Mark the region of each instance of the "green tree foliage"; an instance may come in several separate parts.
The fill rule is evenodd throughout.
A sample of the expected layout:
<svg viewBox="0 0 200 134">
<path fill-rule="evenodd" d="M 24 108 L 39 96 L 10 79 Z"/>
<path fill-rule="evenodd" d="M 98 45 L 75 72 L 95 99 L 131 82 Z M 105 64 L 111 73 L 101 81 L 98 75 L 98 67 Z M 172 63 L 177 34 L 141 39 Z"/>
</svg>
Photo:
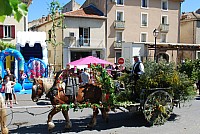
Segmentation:
<svg viewBox="0 0 200 134">
<path fill-rule="evenodd" d="M 14 18 L 19 22 L 22 17 L 27 15 L 28 9 L 27 10 L 27 5 L 22 2 L 19 0 L 0 0 L 0 22 L 4 22 L 4 21 L 7 15 L 8 16 L 14 15 Z"/>
<path fill-rule="evenodd" d="M 187 60 L 182 64 L 180 65 L 179 70 L 181 72 L 185 74 L 192 80 L 195 82 L 196 80 L 200 80 L 200 59 L 197 59 L 193 61 L 191 60 Z"/>
<path fill-rule="evenodd" d="M 15 49 L 16 48 L 14 44 L 10 43 L 8 43 L 0 42 L 0 49 L 1 51 L 6 49 L 7 48 L 11 48 Z"/>
<path fill-rule="evenodd" d="M 58 1 L 54 1 L 54 0 L 50 3 L 49 8 L 49 14 L 51 18 L 52 22 L 52 26 L 50 31 L 49 32 L 49 33 L 51 36 L 50 40 L 46 41 L 49 43 L 53 46 L 54 50 L 54 66 L 56 63 L 56 48 L 58 45 L 62 45 L 64 43 L 62 42 L 57 42 L 56 35 L 56 30 L 59 29 L 64 28 L 63 21 L 64 17 L 62 13 L 62 8 L 59 2 Z"/>
</svg>

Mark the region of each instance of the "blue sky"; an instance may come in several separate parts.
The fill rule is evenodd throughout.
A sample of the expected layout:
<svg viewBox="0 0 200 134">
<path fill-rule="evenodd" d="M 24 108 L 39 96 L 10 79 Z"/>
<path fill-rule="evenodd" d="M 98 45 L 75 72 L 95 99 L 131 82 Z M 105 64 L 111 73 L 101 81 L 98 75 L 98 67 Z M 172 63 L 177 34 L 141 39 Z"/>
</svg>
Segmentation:
<svg viewBox="0 0 200 134">
<path fill-rule="evenodd" d="M 48 13 L 48 4 L 52 1 L 50 0 L 33 0 L 33 2 L 30 6 L 29 8 L 29 12 L 28 21 L 30 21 L 40 18 L 44 15 L 46 16 Z M 184 0 L 186 1 L 182 3 L 182 12 L 189 12 L 197 10 L 199 7 L 200 9 L 200 0 Z M 57 0 L 59 1 L 61 5 L 63 5 L 69 2 L 71 0 Z M 84 4 L 82 3 L 86 0 L 77 0 L 75 1 L 79 3 L 80 4 Z"/>
</svg>

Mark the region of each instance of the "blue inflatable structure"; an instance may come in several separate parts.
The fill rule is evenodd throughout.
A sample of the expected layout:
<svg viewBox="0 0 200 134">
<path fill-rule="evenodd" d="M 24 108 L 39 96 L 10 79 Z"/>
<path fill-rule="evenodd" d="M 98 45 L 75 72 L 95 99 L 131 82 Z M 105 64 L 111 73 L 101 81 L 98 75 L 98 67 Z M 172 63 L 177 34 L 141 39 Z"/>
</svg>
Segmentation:
<svg viewBox="0 0 200 134">
<path fill-rule="evenodd" d="M 26 64 L 24 58 L 20 52 L 18 50 L 9 48 L 7 49 L 6 49 L 1 52 L 0 53 L 0 76 L 3 78 L 5 75 L 4 61 L 7 55 L 8 56 L 14 56 L 17 61 L 18 59 L 18 77 L 17 75 L 18 81 L 20 83 L 16 83 L 14 87 L 15 92 L 21 92 L 23 88 L 27 90 L 32 89 L 32 86 L 33 84 L 31 80 L 36 77 L 36 78 L 43 77 L 48 77 L 48 70 L 47 66 L 44 61 L 38 58 L 31 58 Z M 22 81 L 21 76 L 23 72 L 24 72 L 27 76 L 22 83 Z M 0 87 L 1 89 L 1 84 Z"/>
<path fill-rule="evenodd" d="M 1 52 L 0 53 L 0 76 L 3 78 L 5 74 L 4 73 L 4 61 L 7 56 L 14 56 L 16 60 L 17 59 L 18 61 L 18 68 L 19 72 L 18 70 L 18 76 L 16 77 L 20 77 L 20 71 L 24 71 L 24 65 L 25 61 L 23 56 L 22 55 L 19 51 L 15 49 L 8 48 L 6 49 Z"/>
<path fill-rule="evenodd" d="M 25 63 L 24 67 L 24 71 L 27 76 L 24 81 L 23 86 L 23 88 L 27 90 L 28 89 L 32 89 L 33 82 L 32 84 L 32 82 L 33 78 L 46 77 L 48 77 L 48 73 L 47 73 L 48 71 L 47 66 L 44 61 L 38 58 L 32 58 L 26 63 Z"/>
</svg>

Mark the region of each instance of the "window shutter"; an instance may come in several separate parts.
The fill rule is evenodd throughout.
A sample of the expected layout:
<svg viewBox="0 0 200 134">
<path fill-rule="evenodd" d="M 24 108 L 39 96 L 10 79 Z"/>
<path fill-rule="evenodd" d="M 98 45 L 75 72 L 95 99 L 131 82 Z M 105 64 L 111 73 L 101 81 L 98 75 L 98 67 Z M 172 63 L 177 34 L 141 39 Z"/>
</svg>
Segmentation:
<svg viewBox="0 0 200 134">
<path fill-rule="evenodd" d="M 12 25 L 11 28 L 11 38 L 14 38 L 15 40 L 15 25 Z"/>
<path fill-rule="evenodd" d="M 3 25 L 0 25 L 0 38 L 3 38 Z"/>
</svg>

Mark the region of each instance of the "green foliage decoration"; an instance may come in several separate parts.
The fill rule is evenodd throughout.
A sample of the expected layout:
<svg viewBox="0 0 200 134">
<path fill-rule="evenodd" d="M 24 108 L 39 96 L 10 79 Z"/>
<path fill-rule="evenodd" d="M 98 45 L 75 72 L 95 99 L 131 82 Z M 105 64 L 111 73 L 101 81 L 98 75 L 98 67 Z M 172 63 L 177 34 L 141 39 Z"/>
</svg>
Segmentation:
<svg viewBox="0 0 200 134">
<path fill-rule="evenodd" d="M 174 100 L 178 100 L 183 101 L 189 100 L 197 94 L 193 85 L 193 80 L 192 80 L 184 73 L 179 72 L 176 67 L 174 63 L 168 63 L 165 61 L 161 60 L 157 63 L 152 61 L 146 61 L 144 64 L 145 69 L 145 73 L 141 75 L 135 86 L 137 94 L 140 94 L 140 98 L 135 98 L 140 100 L 140 101 L 142 105 L 146 101 L 150 94 L 154 92 L 159 90 L 163 90 L 167 92 Z M 165 124 L 163 123 L 167 121 L 167 119 L 170 115 L 171 110 L 167 109 L 168 107 L 165 102 L 169 102 L 164 100 L 164 96 L 160 96 L 155 94 L 152 97 L 151 104 L 147 104 L 148 107 L 149 105 L 149 109 L 143 111 L 147 118 L 146 119 L 153 125 L 160 125 Z M 125 83 L 125 89 L 129 91 L 130 92 L 134 86 L 134 81 L 130 75 L 131 74 L 124 74 L 118 79 L 122 82 Z M 126 98 L 131 98 L 131 96 L 129 97 L 126 96 Z M 158 98 L 161 98 L 159 102 Z M 132 95 L 130 94 L 125 94 L 128 95 Z"/>
<path fill-rule="evenodd" d="M 105 95 L 105 94 L 109 95 L 109 98 L 106 103 L 108 104 L 106 105 L 113 105 L 115 102 L 115 96 L 114 92 L 115 92 L 114 82 L 105 69 L 101 67 L 103 66 L 99 65 L 95 65 L 97 66 L 91 65 L 91 69 L 93 70 L 95 76 L 96 82 L 102 89 L 102 94 Z"/>
<path fill-rule="evenodd" d="M 164 61 L 160 61 L 157 63 L 150 61 L 148 61 L 144 63 L 145 69 L 145 73 L 142 75 L 137 84 L 136 87 L 138 91 L 141 91 L 141 89 L 160 88 L 166 88 L 171 87 L 172 89 L 171 94 L 174 98 L 175 99 L 184 100 L 184 101 L 189 99 L 195 95 L 195 90 L 193 85 L 193 81 L 186 75 L 185 74 L 178 71 L 174 63 L 168 63 Z"/>
<path fill-rule="evenodd" d="M 136 85 L 136 90 L 138 93 L 139 95 L 142 91 L 142 89 L 146 89 L 149 90 L 153 88 L 167 88 L 171 87 L 172 88 L 172 92 L 171 90 L 170 93 L 175 99 L 186 100 L 191 99 L 196 93 L 193 85 L 193 81 L 184 73 L 178 71 L 174 63 L 170 62 L 170 63 L 165 62 L 167 61 L 159 61 L 158 63 L 151 61 L 146 61 L 144 64 L 145 69 L 145 73 L 142 75 L 140 77 Z M 123 82 L 124 82 L 127 90 L 131 90 L 132 87 L 133 89 L 134 81 L 128 74 L 127 74 L 118 79 Z M 129 78 L 131 80 L 128 82 Z"/>
</svg>

